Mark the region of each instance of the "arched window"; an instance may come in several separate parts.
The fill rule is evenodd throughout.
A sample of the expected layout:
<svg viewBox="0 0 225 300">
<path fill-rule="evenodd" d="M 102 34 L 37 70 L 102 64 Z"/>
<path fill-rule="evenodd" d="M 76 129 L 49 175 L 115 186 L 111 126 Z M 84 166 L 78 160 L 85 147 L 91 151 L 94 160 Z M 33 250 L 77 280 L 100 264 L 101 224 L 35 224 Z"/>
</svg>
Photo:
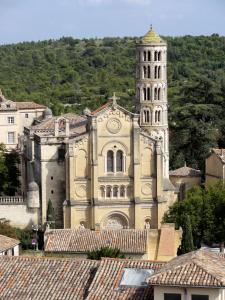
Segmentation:
<svg viewBox="0 0 225 300">
<path fill-rule="evenodd" d="M 158 91 L 158 100 L 161 100 L 161 88 L 159 88 Z"/>
<path fill-rule="evenodd" d="M 111 151 L 110 149 L 107 153 L 107 172 L 114 172 L 114 157 L 112 149 Z"/>
<path fill-rule="evenodd" d="M 158 73 L 157 70 L 158 72 L 158 67 L 156 65 L 155 67 L 154 74 L 154 78 L 157 79 L 157 75 Z"/>
<path fill-rule="evenodd" d="M 125 186 L 121 186 L 120 189 L 120 197 L 125 197 Z"/>
<path fill-rule="evenodd" d="M 146 66 L 143 66 L 143 77 L 146 78 L 147 74 L 147 70 Z"/>
<path fill-rule="evenodd" d="M 148 72 L 147 77 L 150 78 L 151 78 L 151 73 L 150 66 L 148 66 Z"/>
<path fill-rule="evenodd" d="M 147 100 L 151 100 L 151 96 L 150 87 L 148 87 L 147 90 Z"/>
<path fill-rule="evenodd" d="M 146 61 L 146 51 L 144 51 L 143 55 L 144 53 L 144 61 Z"/>
<path fill-rule="evenodd" d="M 161 120 L 161 111 L 158 111 L 158 120 L 157 120 L 160 124 Z"/>
<path fill-rule="evenodd" d="M 120 150 L 118 150 L 116 154 L 116 171 L 118 172 L 122 172 L 123 170 L 123 152 Z"/>
<path fill-rule="evenodd" d="M 101 186 L 100 188 L 100 192 L 101 198 L 105 198 L 105 190 L 104 186 Z"/>
<path fill-rule="evenodd" d="M 156 50 L 154 53 L 154 61 L 157 61 L 158 56 L 158 52 Z"/>
<path fill-rule="evenodd" d="M 158 61 L 161 61 L 161 51 L 159 51 L 158 54 Z"/>
<path fill-rule="evenodd" d="M 157 100 L 158 96 L 157 90 L 158 91 L 156 87 L 154 90 L 154 100 Z"/>
<path fill-rule="evenodd" d="M 158 117 L 158 111 L 155 111 L 155 123 L 157 123 Z"/>
<path fill-rule="evenodd" d="M 114 186 L 113 189 L 113 197 L 118 198 L 119 194 L 119 191 L 118 186 Z"/>
<path fill-rule="evenodd" d="M 148 99 L 147 98 L 146 93 L 146 88 L 143 88 L 143 92 L 144 100 Z"/>
<path fill-rule="evenodd" d="M 145 123 L 149 123 L 150 121 L 150 111 L 148 110 L 144 110 L 143 113 L 143 122 Z"/>
<path fill-rule="evenodd" d="M 160 123 L 161 121 L 161 111 L 160 110 L 156 110 L 155 113 L 155 123 Z"/>
<path fill-rule="evenodd" d="M 151 61 L 151 51 L 148 51 L 148 61 Z"/>
<path fill-rule="evenodd" d="M 161 67 L 159 65 L 158 70 L 158 75 L 157 73 L 158 77 L 156 78 L 161 78 Z"/>
<path fill-rule="evenodd" d="M 106 197 L 109 198 L 111 197 L 111 186 L 107 186 L 106 189 Z"/>
</svg>

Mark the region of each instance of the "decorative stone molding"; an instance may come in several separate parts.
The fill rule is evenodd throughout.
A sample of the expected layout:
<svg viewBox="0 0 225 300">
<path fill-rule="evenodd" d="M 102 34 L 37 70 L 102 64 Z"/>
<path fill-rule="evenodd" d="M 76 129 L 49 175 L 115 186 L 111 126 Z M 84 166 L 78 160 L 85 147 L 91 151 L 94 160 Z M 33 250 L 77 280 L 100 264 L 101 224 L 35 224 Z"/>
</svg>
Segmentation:
<svg viewBox="0 0 225 300">
<path fill-rule="evenodd" d="M 111 133 L 115 134 L 119 132 L 121 129 L 122 125 L 119 119 L 115 118 L 110 118 L 112 119 L 109 119 L 106 126 L 108 131 Z"/>
</svg>

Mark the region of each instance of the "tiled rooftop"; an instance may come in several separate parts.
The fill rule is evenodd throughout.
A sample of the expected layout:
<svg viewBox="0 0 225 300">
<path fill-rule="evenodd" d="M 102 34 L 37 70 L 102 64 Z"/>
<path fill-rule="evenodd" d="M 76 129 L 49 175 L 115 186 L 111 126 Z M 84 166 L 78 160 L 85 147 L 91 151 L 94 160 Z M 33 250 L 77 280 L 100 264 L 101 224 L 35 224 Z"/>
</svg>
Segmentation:
<svg viewBox="0 0 225 300">
<path fill-rule="evenodd" d="M 96 111 L 91 112 L 91 115 L 95 115 L 105 109 L 113 103 L 113 102 L 114 101 L 110 100 L 104 104 L 95 110 Z"/>
<path fill-rule="evenodd" d="M 120 283 L 124 272 L 124 268 L 145 269 L 151 269 L 155 270 L 162 266 L 162 263 L 158 262 L 154 262 L 141 260 L 131 260 L 107 259 L 107 258 L 102 260 L 92 283 L 89 289 L 87 300 L 107 299 L 118 300 L 132 299 L 133 300 L 153 300 L 153 289 L 151 286 L 141 287 L 120 287 Z"/>
<path fill-rule="evenodd" d="M 45 258 L 12 257 L 11 257 L 0 256 L 0 300 L 32 300 L 30 299 L 38 300 L 67 300 L 71 299 L 82 300 L 86 298 L 87 289 L 92 281 L 99 263 L 98 261 L 84 260 L 59 259 Z"/>
<path fill-rule="evenodd" d="M 21 243 L 20 242 L 20 241 L 16 239 L 12 238 L 2 235 L 0 235 L 0 252 L 2 252 L 14 247 L 15 246 Z"/>
<path fill-rule="evenodd" d="M 147 245 L 147 230 L 122 229 L 124 230 L 110 230 L 92 231 L 88 229 L 57 229 L 55 230 L 51 230 L 45 234 L 47 241 L 45 247 L 45 252 L 80 252 L 84 253 L 90 250 L 93 250 L 108 246 L 115 248 L 119 248 L 122 252 L 127 253 L 145 253 Z"/>
<path fill-rule="evenodd" d="M 37 133 L 40 134 L 45 134 L 46 131 L 49 135 L 49 132 L 54 131 L 55 123 L 56 120 L 60 118 L 65 118 L 69 120 L 70 133 L 72 136 L 76 136 L 82 134 L 86 132 L 86 125 L 87 121 L 86 117 L 77 115 L 73 113 L 68 113 L 58 117 L 53 117 L 46 119 L 43 120 L 39 123 L 33 126 L 32 125 L 32 130 Z M 59 130 L 63 129 L 64 124 L 62 122 L 60 123 L 59 124 Z"/>
<path fill-rule="evenodd" d="M 47 107 L 44 105 L 33 102 L 27 101 L 25 102 L 14 102 L 16 103 L 16 107 L 18 110 L 31 109 L 44 109 Z"/>
<path fill-rule="evenodd" d="M 191 168 L 186 166 L 179 168 L 175 170 L 170 171 L 169 174 L 170 176 L 187 177 L 200 177 L 201 175 L 201 171 L 196 169 Z"/>
<path fill-rule="evenodd" d="M 175 258 L 166 264 L 159 270 L 154 274 L 147 279 L 147 280 L 150 285 L 183 286 L 192 286 L 217 287 L 225 287 L 225 259 L 217 254 L 204 250 L 197 250 Z"/>
</svg>

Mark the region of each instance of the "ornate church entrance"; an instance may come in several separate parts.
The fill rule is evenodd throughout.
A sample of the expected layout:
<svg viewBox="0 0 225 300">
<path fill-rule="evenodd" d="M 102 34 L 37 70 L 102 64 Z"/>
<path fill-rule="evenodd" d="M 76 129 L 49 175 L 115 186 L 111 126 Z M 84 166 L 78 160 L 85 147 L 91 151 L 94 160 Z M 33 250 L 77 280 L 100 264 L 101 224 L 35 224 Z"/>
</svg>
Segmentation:
<svg viewBox="0 0 225 300">
<path fill-rule="evenodd" d="M 114 229 L 116 230 L 121 229 L 125 229 L 129 228 L 129 226 L 128 221 L 126 217 L 119 213 L 113 213 L 115 214 L 111 214 L 105 218 L 102 222 L 101 227 L 104 229 Z"/>
</svg>

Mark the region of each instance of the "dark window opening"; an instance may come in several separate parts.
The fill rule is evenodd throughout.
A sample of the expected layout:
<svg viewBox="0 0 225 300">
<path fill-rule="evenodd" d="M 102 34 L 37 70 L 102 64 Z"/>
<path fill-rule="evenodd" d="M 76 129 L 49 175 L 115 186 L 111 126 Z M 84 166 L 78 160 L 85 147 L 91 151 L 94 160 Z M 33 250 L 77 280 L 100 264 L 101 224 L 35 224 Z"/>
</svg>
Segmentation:
<svg viewBox="0 0 225 300">
<path fill-rule="evenodd" d="M 123 152 L 120 150 L 118 150 L 116 156 L 116 171 L 118 172 L 122 172 L 123 170 Z"/>
<path fill-rule="evenodd" d="M 175 294 L 169 293 L 165 293 L 164 296 L 164 300 L 181 300 L 181 294 Z"/>
<path fill-rule="evenodd" d="M 114 172 L 114 158 L 113 151 L 111 150 L 107 152 L 107 172 Z"/>
<path fill-rule="evenodd" d="M 65 159 L 65 149 L 63 148 L 59 148 L 58 151 L 58 160 L 59 162 L 63 162 Z"/>
<path fill-rule="evenodd" d="M 192 295 L 192 300 L 209 300 L 209 296 L 207 295 Z"/>
</svg>

